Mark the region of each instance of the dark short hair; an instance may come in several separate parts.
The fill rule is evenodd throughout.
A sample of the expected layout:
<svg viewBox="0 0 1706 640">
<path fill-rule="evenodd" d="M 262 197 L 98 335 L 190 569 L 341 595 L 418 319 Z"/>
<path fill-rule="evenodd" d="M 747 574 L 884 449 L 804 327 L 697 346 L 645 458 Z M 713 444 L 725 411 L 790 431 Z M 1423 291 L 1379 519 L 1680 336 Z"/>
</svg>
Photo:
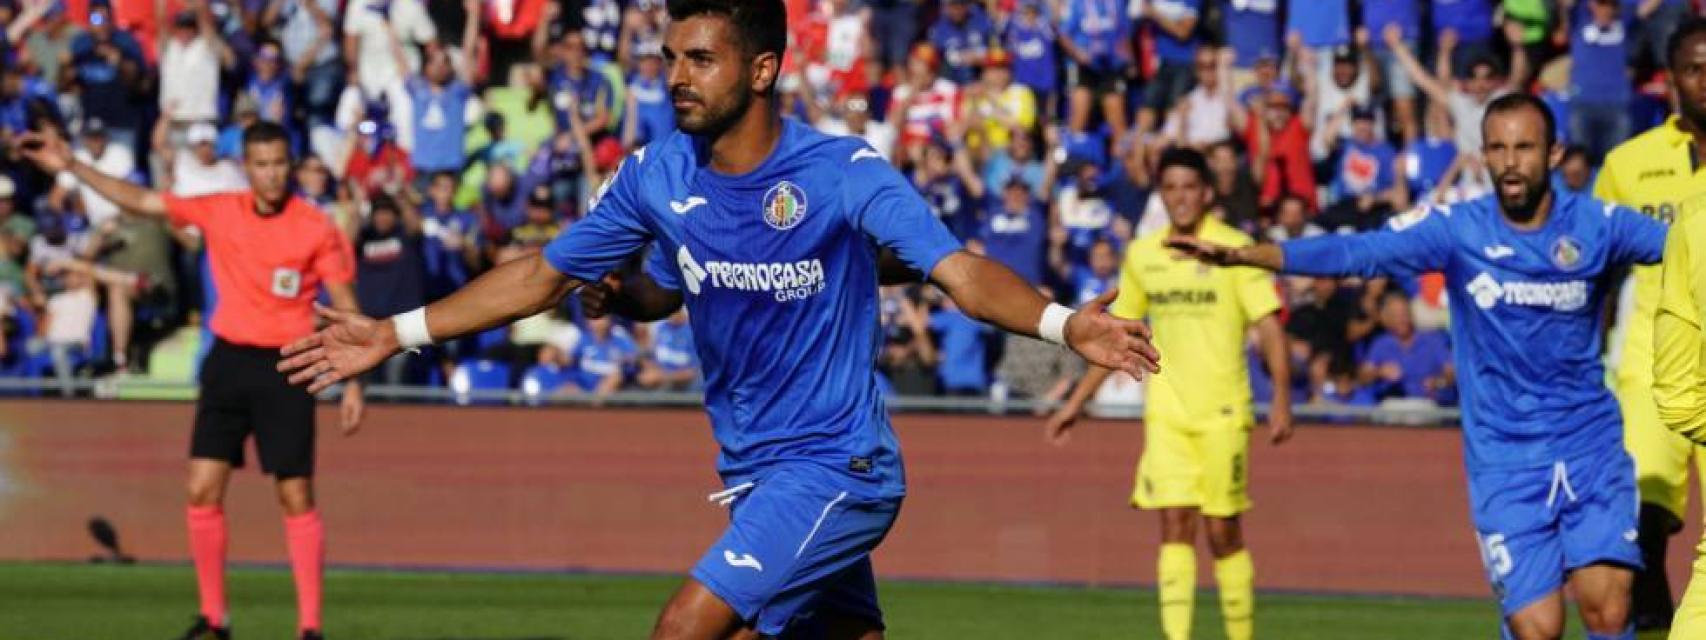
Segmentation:
<svg viewBox="0 0 1706 640">
<path fill-rule="evenodd" d="M 1504 95 L 1495 99 L 1488 104 L 1481 125 L 1485 131 L 1486 122 L 1495 114 L 1515 111 L 1523 109 L 1531 109 L 1539 113 L 1543 119 L 1545 140 L 1548 148 L 1556 142 L 1556 119 L 1548 105 L 1539 98 L 1527 93 L 1518 92 Z"/>
<path fill-rule="evenodd" d="M 450 170 L 442 170 L 431 173 L 431 181 L 436 181 L 442 179 L 449 179 L 454 182 L 460 180 L 457 172 Z"/>
<path fill-rule="evenodd" d="M 702 15 L 720 15 L 729 20 L 736 28 L 743 48 L 751 57 L 763 53 L 772 53 L 780 58 L 785 52 L 787 41 L 787 18 L 785 6 L 782 0 L 668 0 L 667 13 L 672 21 L 679 21 Z"/>
<path fill-rule="evenodd" d="M 1686 40 L 1706 33 L 1706 17 L 1695 16 L 1686 19 L 1672 32 L 1667 41 L 1666 46 L 1667 57 L 1670 69 L 1673 73 L 1677 70 L 1678 58 L 1683 45 Z"/>
<path fill-rule="evenodd" d="M 289 138 L 288 132 L 281 125 L 269 121 L 261 120 L 245 128 L 242 137 L 242 146 L 246 149 L 254 145 L 278 142 L 285 143 L 288 148 Z"/>
<path fill-rule="evenodd" d="M 1561 163 L 1566 163 L 1575 157 L 1591 164 L 1591 160 L 1589 152 L 1586 147 L 1579 144 L 1572 144 L 1565 147 Z"/>
<path fill-rule="evenodd" d="M 1174 167 L 1181 167 L 1189 169 L 1197 173 L 1200 181 L 1206 185 L 1212 183 L 1211 175 L 1204 155 L 1198 150 L 1186 147 L 1171 147 L 1163 151 L 1158 164 L 1156 174 L 1158 178 L 1168 169 Z"/>
<path fill-rule="evenodd" d="M 372 200 L 370 206 L 370 213 L 377 213 L 381 211 L 389 211 L 400 216 L 401 210 L 399 204 L 393 197 L 385 194 L 378 194 Z"/>
</svg>

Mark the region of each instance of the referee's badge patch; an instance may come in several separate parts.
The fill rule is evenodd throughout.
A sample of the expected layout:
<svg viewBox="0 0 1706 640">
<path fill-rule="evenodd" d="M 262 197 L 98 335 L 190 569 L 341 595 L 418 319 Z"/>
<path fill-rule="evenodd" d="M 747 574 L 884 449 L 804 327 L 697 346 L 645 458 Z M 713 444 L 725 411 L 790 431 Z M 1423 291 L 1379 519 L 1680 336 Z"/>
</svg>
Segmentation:
<svg viewBox="0 0 1706 640">
<path fill-rule="evenodd" d="M 294 298 L 298 296 L 301 290 L 302 278 L 301 273 L 293 269 L 280 267 L 274 270 L 272 278 L 271 290 L 274 295 L 283 298 Z"/>
</svg>

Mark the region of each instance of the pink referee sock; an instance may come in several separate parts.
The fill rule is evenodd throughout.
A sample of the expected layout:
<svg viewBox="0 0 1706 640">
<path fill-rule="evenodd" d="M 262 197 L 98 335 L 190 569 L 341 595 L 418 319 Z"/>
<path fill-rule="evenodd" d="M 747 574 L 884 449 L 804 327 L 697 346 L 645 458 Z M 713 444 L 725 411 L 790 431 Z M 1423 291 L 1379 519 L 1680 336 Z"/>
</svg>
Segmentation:
<svg viewBox="0 0 1706 640">
<path fill-rule="evenodd" d="M 299 616 L 299 630 L 321 630 L 321 600 L 324 553 L 324 528 L 319 512 L 315 510 L 296 516 L 285 516 L 285 525 L 288 548 L 296 588 Z"/>
<path fill-rule="evenodd" d="M 219 506 L 188 506 L 187 511 L 187 522 L 193 561 L 196 571 L 201 614 L 211 625 L 223 627 L 227 624 L 224 574 L 228 535 L 225 516 Z"/>
</svg>

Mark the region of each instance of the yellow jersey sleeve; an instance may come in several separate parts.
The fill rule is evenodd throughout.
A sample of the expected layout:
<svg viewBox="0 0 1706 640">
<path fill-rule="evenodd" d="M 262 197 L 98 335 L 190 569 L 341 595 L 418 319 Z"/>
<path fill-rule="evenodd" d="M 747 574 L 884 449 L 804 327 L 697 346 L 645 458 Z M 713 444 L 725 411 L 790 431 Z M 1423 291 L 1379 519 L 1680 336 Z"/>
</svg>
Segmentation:
<svg viewBox="0 0 1706 640">
<path fill-rule="evenodd" d="M 1107 311 L 1120 319 L 1141 320 L 1147 315 L 1147 297 L 1143 288 L 1140 274 L 1141 270 L 1137 256 L 1141 245 L 1134 241 L 1127 251 L 1127 256 L 1120 270 L 1118 295 Z"/>
<path fill-rule="evenodd" d="M 1706 354 L 1706 337 L 1702 333 L 1702 305 L 1706 300 L 1706 256 L 1696 256 L 1691 246 L 1691 238 L 1706 229 L 1706 220 L 1696 214 L 1679 221 L 1668 235 L 1662 265 L 1662 291 L 1655 320 L 1654 335 L 1655 356 L 1653 392 L 1661 421 L 1669 428 L 1698 443 L 1706 443 L 1706 366 L 1702 366 L 1702 356 Z"/>
<path fill-rule="evenodd" d="M 1596 178 L 1593 190 L 1594 197 L 1605 202 L 1622 203 L 1628 202 L 1622 196 L 1616 179 L 1615 164 L 1607 160 Z"/>
<path fill-rule="evenodd" d="M 1235 267 L 1235 283 L 1238 301 L 1246 323 L 1252 323 L 1280 310 L 1281 305 L 1275 285 L 1274 277 L 1270 272 L 1252 267 Z"/>
</svg>

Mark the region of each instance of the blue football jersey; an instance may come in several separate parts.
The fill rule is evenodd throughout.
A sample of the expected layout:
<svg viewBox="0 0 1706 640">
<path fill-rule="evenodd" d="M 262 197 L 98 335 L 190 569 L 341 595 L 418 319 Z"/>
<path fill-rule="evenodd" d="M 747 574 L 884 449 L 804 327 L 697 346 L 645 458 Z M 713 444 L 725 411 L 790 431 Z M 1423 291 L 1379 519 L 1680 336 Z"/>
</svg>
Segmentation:
<svg viewBox="0 0 1706 640">
<path fill-rule="evenodd" d="M 1387 229 L 1351 236 L 1323 236 L 1284 243 L 1285 272 L 1308 275 L 1408 275 L 1441 270 L 1446 276 L 1468 469 L 1533 468 L 1602 448 L 1623 446 L 1619 407 L 1605 385 L 1601 357 L 1604 299 L 1620 267 L 1660 261 L 1667 227 L 1624 207 L 1611 205 L 1590 197 L 1556 193 L 1548 222 L 1539 230 L 1519 231 L 1507 223 L 1494 195 L 1445 207 L 1424 207 L 1394 218 Z"/>
<path fill-rule="evenodd" d="M 740 176 L 711 171 L 705 141 L 678 131 L 632 154 L 595 196 L 587 218 L 571 226 L 544 249 L 546 261 L 573 278 L 593 282 L 654 240 L 666 267 L 647 269 L 662 286 L 682 290 L 705 380 L 705 399 L 714 435 L 720 447 L 719 470 L 727 483 L 742 482 L 779 461 L 813 461 L 872 482 L 879 491 L 904 492 L 900 455 L 879 389 L 875 364 L 881 345 L 877 272 L 878 248 L 887 247 L 909 266 L 927 274 L 959 245 L 904 176 L 859 138 L 826 136 L 792 119 L 786 119 L 780 141 L 763 164 Z"/>
</svg>

